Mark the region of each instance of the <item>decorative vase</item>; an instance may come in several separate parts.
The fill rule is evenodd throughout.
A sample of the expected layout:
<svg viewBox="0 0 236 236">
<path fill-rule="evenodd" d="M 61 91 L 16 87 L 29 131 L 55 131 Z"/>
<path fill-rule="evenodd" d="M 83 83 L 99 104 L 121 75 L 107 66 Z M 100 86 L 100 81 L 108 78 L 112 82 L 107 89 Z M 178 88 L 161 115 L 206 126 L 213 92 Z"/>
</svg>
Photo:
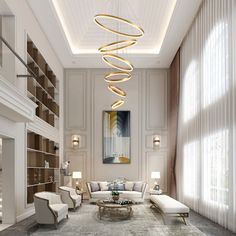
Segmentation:
<svg viewBox="0 0 236 236">
<path fill-rule="evenodd" d="M 119 199 L 119 195 L 113 195 L 112 198 L 114 201 L 118 201 Z"/>
</svg>

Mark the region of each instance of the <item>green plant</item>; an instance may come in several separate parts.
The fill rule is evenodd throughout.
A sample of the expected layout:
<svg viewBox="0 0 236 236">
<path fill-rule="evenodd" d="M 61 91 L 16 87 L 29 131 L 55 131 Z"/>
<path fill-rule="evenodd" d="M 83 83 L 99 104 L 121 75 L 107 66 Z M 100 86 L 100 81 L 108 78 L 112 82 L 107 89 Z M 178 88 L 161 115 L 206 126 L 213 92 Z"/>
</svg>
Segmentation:
<svg viewBox="0 0 236 236">
<path fill-rule="evenodd" d="M 112 196 L 119 196 L 120 193 L 118 191 L 114 190 L 112 190 L 112 194 L 111 192 Z"/>
</svg>

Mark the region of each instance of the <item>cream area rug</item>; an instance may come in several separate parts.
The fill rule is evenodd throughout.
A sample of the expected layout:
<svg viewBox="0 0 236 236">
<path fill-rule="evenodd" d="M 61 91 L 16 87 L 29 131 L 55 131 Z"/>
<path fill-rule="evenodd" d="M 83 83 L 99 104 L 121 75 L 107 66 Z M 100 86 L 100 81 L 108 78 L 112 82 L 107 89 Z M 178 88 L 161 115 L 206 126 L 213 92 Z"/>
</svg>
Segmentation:
<svg viewBox="0 0 236 236">
<path fill-rule="evenodd" d="M 193 236 L 204 235 L 201 231 L 187 221 L 187 225 L 183 224 L 182 219 L 178 218 L 162 217 L 160 213 L 155 209 L 150 209 L 150 203 L 133 205 L 133 215 L 128 220 L 123 214 L 127 213 L 123 211 L 115 213 L 115 217 L 108 212 L 99 220 L 98 207 L 95 205 L 87 203 L 83 203 L 82 206 L 75 211 L 70 211 L 68 220 L 66 219 L 59 223 L 57 230 L 52 226 L 41 225 L 33 232 L 29 235 L 46 235 L 50 236 L 54 235 L 73 236 L 77 235 L 84 236 L 162 236 L 166 235 L 183 236 Z"/>
</svg>

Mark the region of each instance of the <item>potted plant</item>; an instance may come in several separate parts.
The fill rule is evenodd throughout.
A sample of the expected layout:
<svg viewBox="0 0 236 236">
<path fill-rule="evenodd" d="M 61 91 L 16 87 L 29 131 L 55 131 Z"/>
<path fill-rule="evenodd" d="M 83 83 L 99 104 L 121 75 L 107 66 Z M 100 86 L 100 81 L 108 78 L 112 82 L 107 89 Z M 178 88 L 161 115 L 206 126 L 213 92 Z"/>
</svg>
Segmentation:
<svg viewBox="0 0 236 236">
<path fill-rule="evenodd" d="M 118 191 L 114 190 L 112 190 L 112 198 L 114 201 L 118 201 L 119 199 L 119 197 L 120 193 Z"/>
</svg>

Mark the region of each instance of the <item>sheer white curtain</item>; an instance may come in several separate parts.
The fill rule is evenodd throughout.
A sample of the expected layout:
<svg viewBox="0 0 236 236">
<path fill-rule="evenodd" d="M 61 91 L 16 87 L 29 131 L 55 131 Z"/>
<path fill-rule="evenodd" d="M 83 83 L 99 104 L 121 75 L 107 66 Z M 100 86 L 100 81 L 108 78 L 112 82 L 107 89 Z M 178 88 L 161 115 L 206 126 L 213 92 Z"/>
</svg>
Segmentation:
<svg viewBox="0 0 236 236">
<path fill-rule="evenodd" d="M 181 48 L 180 112 L 179 110 L 178 133 L 177 158 L 176 166 L 177 186 L 178 199 L 186 204 L 196 211 L 204 215 L 222 225 L 236 232 L 236 85 L 235 64 L 236 30 L 236 4 L 234 0 L 205 0 L 192 26 L 185 39 Z"/>
</svg>

